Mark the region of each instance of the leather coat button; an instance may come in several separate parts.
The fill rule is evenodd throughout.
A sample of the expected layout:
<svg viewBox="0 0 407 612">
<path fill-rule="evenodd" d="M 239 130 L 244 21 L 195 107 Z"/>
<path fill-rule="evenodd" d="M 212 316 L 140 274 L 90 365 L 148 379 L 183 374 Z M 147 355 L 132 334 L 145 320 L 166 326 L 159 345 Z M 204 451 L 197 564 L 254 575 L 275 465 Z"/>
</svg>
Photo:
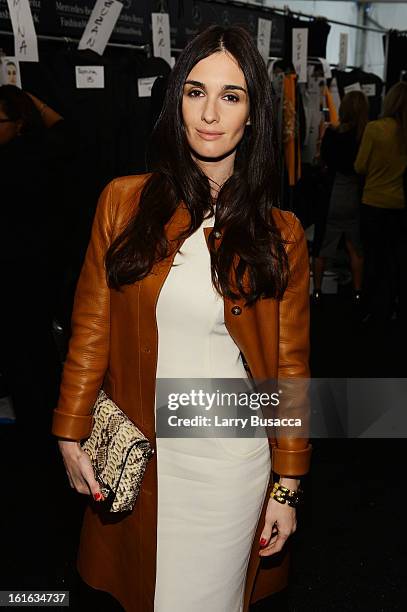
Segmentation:
<svg viewBox="0 0 407 612">
<path fill-rule="evenodd" d="M 222 235 L 220 231 L 214 231 L 214 237 L 217 239 L 221 238 Z"/>
<path fill-rule="evenodd" d="M 240 315 L 242 311 L 241 307 L 237 306 L 234 306 L 231 310 L 232 314 L 235 315 Z"/>
</svg>

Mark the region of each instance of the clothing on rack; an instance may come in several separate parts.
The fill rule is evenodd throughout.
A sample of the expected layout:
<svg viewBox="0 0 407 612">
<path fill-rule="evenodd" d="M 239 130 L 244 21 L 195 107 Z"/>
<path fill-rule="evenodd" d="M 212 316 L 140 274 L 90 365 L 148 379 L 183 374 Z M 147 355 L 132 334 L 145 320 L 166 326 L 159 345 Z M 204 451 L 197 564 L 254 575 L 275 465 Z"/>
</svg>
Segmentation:
<svg viewBox="0 0 407 612">
<path fill-rule="evenodd" d="M 339 93 L 341 98 L 350 91 L 358 89 L 364 92 L 367 97 L 369 104 L 369 120 L 375 120 L 381 113 L 382 98 L 383 82 L 381 78 L 374 74 L 366 72 L 360 69 L 354 69 L 348 72 L 343 70 L 333 70 L 333 76 L 337 81 Z"/>
<path fill-rule="evenodd" d="M 305 163 L 315 163 L 318 159 L 320 150 L 320 146 L 326 125 L 331 124 L 335 125 L 338 121 L 338 117 L 333 98 L 327 86 L 326 80 L 317 65 L 311 64 L 308 67 L 308 78 L 306 83 L 301 83 L 300 88 L 304 105 L 306 129 L 306 135 L 302 151 L 302 158 Z"/>
<path fill-rule="evenodd" d="M 171 72 L 169 65 L 162 58 L 148 58 L 145 53 L 134 50 L 107 48 L 102 57 L 90 50 L 79 50 L 73 45 L 41 41 L 40 46 L 40 63 L 24 62 L 21 67 L 23 89 L 31 92 L 57 110 L 73 124 L 78 137 L 75 158 L 70 167 L 71 183 L 69 187 L 72 202 L 78 216 L 74 249 L 78 258 L 77 269 L 84 256 L 98 195 L 105 184 L 115 177 L 146 171 L 145 149 L 151 132 L 151 97 L 140 97 L 138 89 L 138 78 L 166 76 Z M 75 68 L 82 65 L 104 66 L 104 88 L 76 88 Z"/>
<path fill-rule="evenodd" d="M 337 80 L 335 76 L 333 76 L 330 80 L 329 84 L 328 85 L 329 90 L 332 100 L 334 106 L 337 110 L 339 113 L 339 110 L 341 99 L 339 92 Z"/>
<path fill-rule="evenodd" d="M 322 18 L 318 18 L 308 21 L 290 16 L 287 16 L 285 20 L 285 50 L 284 57 L 292 59 L 292 30 L 295 28 L 304 28 L 308 30 L 308 54 L 309 56 L 325 58 L 328 35 L 331 27 L 326 19 Z"/>
<path fill-rule="evenodd" d="M 284 158 L 286 175 L 283 172 L 282 181 L 287 178 L 288 186 L 292 186 L 297 183 L 301 175 L 301 145 L 303 141 L 305 118 L 299 88 L 297 82 L 297 75 L 289 72 L 285 74 L 279 69 L 275 74 L 272 63 L 269 66 L 269 75 L 272 80 L 273 103 L 278 145 L 281 157 Z M 285 186 L 283 183 L 282 188 L 282 197 L 284 197 Z"/>
<path fill-rule="evenodd" d="M 390 88 L 390 87 L 401 80 L 401 73 L 403 70 L 407 70 L 407 32 L 390 31 L 388 45 L 386 69 L 386 93 Z M 383 36 L 384 47 L 386 45 L 386 36 Z"/>
</svg>

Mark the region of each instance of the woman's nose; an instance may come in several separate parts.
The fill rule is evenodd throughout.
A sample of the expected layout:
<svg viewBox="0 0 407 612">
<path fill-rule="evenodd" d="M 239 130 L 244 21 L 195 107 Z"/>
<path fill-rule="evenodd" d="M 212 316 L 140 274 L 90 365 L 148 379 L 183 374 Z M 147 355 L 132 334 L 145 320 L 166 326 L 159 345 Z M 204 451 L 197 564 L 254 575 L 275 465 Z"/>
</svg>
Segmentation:
<svg viewBox="0 0 407 612">
<path fill-rule="evenodd" d="M 211 123 L 215 122 L 219 120 L 219 115 L 216 106 L 216 100 L 211 100 L 207 96 L 203 109 L 201 119 L 207 123 Z"/>
</svg>

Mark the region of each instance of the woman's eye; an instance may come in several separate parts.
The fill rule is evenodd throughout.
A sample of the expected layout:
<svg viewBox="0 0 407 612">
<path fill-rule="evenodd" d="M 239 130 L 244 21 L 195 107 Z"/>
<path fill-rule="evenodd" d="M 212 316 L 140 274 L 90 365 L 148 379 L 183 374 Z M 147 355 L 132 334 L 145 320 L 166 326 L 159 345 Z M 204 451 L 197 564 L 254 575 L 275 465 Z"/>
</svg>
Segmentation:
<svg viewBox="0 0 407 612">
<path fill-rule="evenodd" d="M 201 97 L 205 95 L 203 91 L 195 89 L 194 89 L 192 90 L 191 90 L 187 93 L 188 97 L 192 97 L 193 98 L 197 97 Z M 234 103 L 239 102 L 239 97 L 234 94 L 226 94 L 226 95 L 222 97 L 227 100 L 229 102 Z"/>
<path fill-rule="evenodd" d="M 191 90 L 188 92 L 188 96 L 191 97 L 199 97 L 199 95 L 203 93 L 199 90 Z"/>
<path fill-rule="evenodd" d="M 239 99 L 236 95 L 232 94 L 228 94 L 225 96 L 223 96 L 229 100 L 226 101 L 234 103 L 239 101 Z"/>
</svg>

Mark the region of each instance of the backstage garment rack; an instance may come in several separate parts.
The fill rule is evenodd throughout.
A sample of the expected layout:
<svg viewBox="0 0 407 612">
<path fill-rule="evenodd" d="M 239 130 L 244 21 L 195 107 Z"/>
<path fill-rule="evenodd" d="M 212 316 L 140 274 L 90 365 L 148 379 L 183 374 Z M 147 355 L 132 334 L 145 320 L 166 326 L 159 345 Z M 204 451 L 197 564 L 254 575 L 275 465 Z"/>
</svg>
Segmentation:
<svg viewBox="0 0 407 612">
<path fill-rule="evenodd" d="M 323 20 L 328 23 L 349 27 L 357 30 L 382 34 L 386 37 L 384 55 L 384 76 L 383 81 L 385 86 L 387 78 L 388 51 L 389 45 L 389 35 L 391 30 L 383 27 L 379 28 L 375 28 L 370 26 L 345 22 L 322 16 L 318 16 L 298 11 L 293 11 L 287 7 L 281 8 L 282 7 L 264 6 L 265 5 L 247 1 L 249 2 L 243 2 L 240 0 L 203 0 L 206 2 L 214 2 L 221 5 L 242 7 L 247 9 L 251 7 L 257 11 L 261 11 L 271 16 L 274 14 L 278 14 L 286 16 L 294 16 L 307 19 L 313 21 L 318 20 Z M 400 30 L 401 34 L 407 30 Z M 331 66 L 336 67 L 333 63 Z M 351 68 L 349 65 L 347 68 Z"/>
<path fill-rule="evenodd" d="M 228 5 L 242 7 L 247 9 L 252 7 L 267 14 L 279 14 L 287 16 L 291 15 L 310 20 L 320 19 L 332 24 L 341 25 L 363 31 L 368 32 L 380 33 L 386 36 L 384 59 L 384 83 L 386 83 L 389 40 L 389 36 L 390 30 L 385 28 L 375 28 L 368 26 L 350 23 L 332 19 L 321 16 L 317 16 L 299 11 L 292 11 L 287 7 L 283 8 L 261 5 L 250 2 L 243 2 L 240 0 L 214 0 L 217 4 L 228 6 Z M 129 43 L 120 43 L 108 42 L 107 46 L 141 51 L 146 53 L 147 57 L 151 57 L 152 53 L 151 44 L 136 45 Z M 44 40 L 71 43 L 78 43 L 80 39 L 69 37 L 60 36 L 42 35 L 40 34 L 36 36 L 40 40 Z M 13 32 L 0 30 L 0 35 L 9 35 L 13 36 Z M 171 48 L 171 52 L 179 53 L 183 50 L 179 48 Z M 329 64 L 333 67 L 340 67 L 334 64 Z M 213 2 L 213 0 L 203 0 L 206 2 Z M 353 68 L 350 65 L 345 68 Z M 400 32 L 407 32 L 406 30 Z"/>
</svg>

